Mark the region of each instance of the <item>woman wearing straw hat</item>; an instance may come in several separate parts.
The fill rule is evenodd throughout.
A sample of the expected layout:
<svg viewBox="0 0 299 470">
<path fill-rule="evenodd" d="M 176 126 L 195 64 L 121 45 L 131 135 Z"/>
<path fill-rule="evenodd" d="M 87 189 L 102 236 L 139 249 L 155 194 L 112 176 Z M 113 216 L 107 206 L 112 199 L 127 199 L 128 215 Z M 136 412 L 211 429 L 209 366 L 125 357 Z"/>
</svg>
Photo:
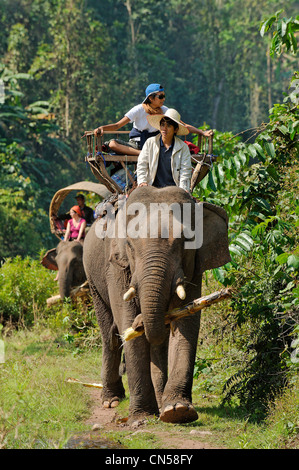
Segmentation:
<svg viewBox="0 0 299 470">
<path fill-rule="evenodd" d="M 125 114 L 125 116 L 119 121 L 113 124 L 104 125 L 94 129 L 94 134 L 102 135 L 104 131 L 111 131 L 113 132 L 118 130 L 130 122 L 133 122 L 133 127 L 129 136 L 129 142 L 125 142 L 119 139 L 113 139 L 106 143 L 111 151 L 115 152 L 116 154 L 139 155 L 142 148 L 146 140 L 152 136 L 157 135 L 158 131 L 150 123 L 150 121 L 146 118 L 150 116 L 162 115 L 166 112 L 168 108 L 164 106 L 165 94 L 163 86 L 152 82 L 145 90 L 145 98 L 143 102 L 135 106 Z M 192 133 L 201 134 L 205 136 L 211 135 L 212 131 L 203 131 L 192 126 L 186 124 L 187 129 Z"/>
<path fill-rule="evenodd" d="M 185 135 L 189 133 L 186 125 L 182 124 L 179 113 L 174 109 L 169 109 L 162 115 L 154 115 L 148 116 L 148 121 L 155 129 L 159 129 L 160 133 L 157 136 L 149 138 L 145 143 L 138 159 L 137 168 L 137 180 L 138 186 L 152 185 L 159 188 L 169 186 L 176 185 L 189 192 L 192 168 L 190 151 L 186 143 L 177 137 L 179 135 Z"/>
</svg>

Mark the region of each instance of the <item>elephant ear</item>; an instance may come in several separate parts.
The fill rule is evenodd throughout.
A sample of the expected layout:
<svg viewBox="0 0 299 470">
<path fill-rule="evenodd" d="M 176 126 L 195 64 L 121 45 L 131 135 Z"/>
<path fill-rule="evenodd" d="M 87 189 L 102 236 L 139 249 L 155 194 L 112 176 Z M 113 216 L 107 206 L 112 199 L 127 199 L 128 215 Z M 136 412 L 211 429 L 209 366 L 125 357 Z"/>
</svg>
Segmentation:
<svg viewBox="0 0 299 470">
<path fill-rule="evenodd" d="M 41 261 L 41 264 L 48 269 L 53 270 L 58 270 L 58 267 L 56 261 L 56 254 L 57 256 L 56 248 L 52 248 L 54 249 L 49 250 L 44 256 Z"/>
<path fill-rule="evenodd" d="M 118 238 L 113 238 L 111 242 L 110 249 L 110 254 L 109 261 L 114 264 L 118 265 L 120 268 L 125 269 L 129 267 L 129 263 L 126 251 L 126 240 L 121 238 L 117 239 Z"/>
<path fill-rule="evenodd" d="M 202 202 L 203 206 L 203 244 L 197 251 L 196 266 L 200 273 L 202 273 L 207 270 L 213 269 L 222 266 L 231 261 L 229 250 L 228 235 L 228 217 L 226 211 L 222 208 L 206 202 Z"/>
</svg>

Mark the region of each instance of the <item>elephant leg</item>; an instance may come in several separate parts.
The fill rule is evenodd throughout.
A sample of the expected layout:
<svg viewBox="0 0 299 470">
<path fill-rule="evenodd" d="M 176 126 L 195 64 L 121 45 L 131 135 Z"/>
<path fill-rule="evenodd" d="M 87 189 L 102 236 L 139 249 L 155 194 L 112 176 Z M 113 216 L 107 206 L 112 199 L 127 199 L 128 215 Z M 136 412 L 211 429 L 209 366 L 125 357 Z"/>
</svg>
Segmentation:
<svg viewBox="0 0 299 470">
<path fill-rule="evenodd" d="M 114 324 L 110 329 L 108 339 L 103 341 L 102 349 L 102 379 L 103 383 L 102 402 L 104 408 L 112 408 L 117 407 L 121 399 L 125 397 L 125 391 L 122 382 L 120 365 L 121 361 L 122 345 L 118 338 L 118 331 Z"/>
<path fill-rule="evenodd" d="M 163 393 L 160 419 L 165 422 L 176 423 L 183 423 L 195 421 L 198 417 L 197 413 L 192 404 L 192 393 L 193 375 L 197 344 L 200 320 L 200 314 L 195 315 L 177 323 L 173 332 L 170 336 L 169 353 L 169 377 Z"/>
<path fill-rule="evenodd" d="M 130 401 L 129 424 L 136 420 L 148 415 L 158 415 L 159 413 L 158 407 L 155 394 L 155 390 L 151 379 L 150 360 L 150 345 L 143 336 L 134 339 L 125 343 L 125 356 L 129 390 L 130 392 Z"/>
<path fill-rule="evenodd" d="M 113 322 L 113 317 L 111 312 L 104 303 L 92 282 L 89 281 L 89 284 L 94 303 L 95 311 L 102 335 L 102 365 L 101 376 L 103 385 L 102 394 L 102 402 L 104 407 L 108 408 L 117 406 L 120 400 L 125 397 L 125 392 L 119 370 L 120 366 L 122 349 L 118 334 L 118 330 Z"/>
<path fill-rule="evenodd" d="M 156 398 L 159 409 L 161 409 L 162 405 L 162 397 L 167 380 L 168 364 L 168 338 L 162 345 L 156 346 L 151 345 L 151 373 L 152 381 L 154 386 Z"/>
</svg>

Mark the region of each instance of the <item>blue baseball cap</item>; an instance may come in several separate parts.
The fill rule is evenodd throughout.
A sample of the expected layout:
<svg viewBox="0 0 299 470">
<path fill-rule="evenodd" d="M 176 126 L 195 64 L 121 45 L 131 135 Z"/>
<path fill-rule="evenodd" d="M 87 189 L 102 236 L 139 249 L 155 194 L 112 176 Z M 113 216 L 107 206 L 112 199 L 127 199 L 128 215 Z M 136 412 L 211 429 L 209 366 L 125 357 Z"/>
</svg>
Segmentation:
<svg viewBox="0 0 299 470">
<path fill-rule="evenodd" d="M 154 93 L 157 93 L 165 90 L 164 89 L 161 84 L 152 83 L 154 84 L 151 84 L 146 88 L 145 93 L 146 96 L 144 102 L 148 97 L 148 96 Z"/>
</svg>

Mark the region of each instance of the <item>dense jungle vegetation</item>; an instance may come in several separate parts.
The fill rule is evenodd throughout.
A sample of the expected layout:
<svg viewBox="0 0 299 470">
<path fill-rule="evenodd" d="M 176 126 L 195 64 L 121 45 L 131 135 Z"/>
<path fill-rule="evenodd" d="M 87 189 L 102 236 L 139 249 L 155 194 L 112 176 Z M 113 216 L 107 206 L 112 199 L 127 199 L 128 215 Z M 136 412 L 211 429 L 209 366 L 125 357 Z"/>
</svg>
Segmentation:
<svg viewBox="0 0 299 470">
<path fill-rule="evenodd" d="M 211 376 L 219 367 L 227 368 L 228 376 L 221 378 L 221 394 L 223 407 L 237 402 L 252 420 L 264 420 L 272 403 L 286 389 L 295 395 L 298 389 L 299 299 L 298 273 L 299 267 L 298 232 L 299 143 L 298 139 L 299 117 L 297 50 L 299 19 L 295 1 L 289 1 L 287 7 L 280 1 L 213 0 L 154 2 L 147 0 L 45 0 L 1 0 L 1 27 L 0 35 L 2 92 L 0 106 L 0 256 L 3 262 L 0 277 L 0 321 L 4 326 L 13 323 L 32 326 L 42 314 L 46 298 L 52 295 L 53 281 L 51 274 L 39 265 L 40 252 L 53 247 L 56 242 L 49 230 L 48 208 L 55 191 L 74 182 L 93 178 L 84 161 L 86 150 L 82 136 L 85 130 L 120 119 L 126 110 L 142 100 L 147 83 L 161 82 L 166 88 L 166 104 L 179 110 L 183 120 L 199 127 L 214 129 L 214 153 L 219 157 L 208 175 L 194 191 L 194 195 L 225 208 L 230 218 L 229 230 L 231 263 L 206 275 L 206 286 L 230 286 L 235 290 L 231 303 L 221 309 L 209 334 L 216 334 L 212 349 L 199 353 L 194 375 L 204 389 L 215 390 Z M 46 313 L 54 323 L 61 314 L 69 329 L 67 340 L 89 346 L 96 328 L 90 313 L 75 312 L 66 304 L 63 312 Z M 299 430 L 297 401 L 292 416 L 284 424 L 290 435 L 295 436 Z M 219 343 L 225 350 L 225 363 L 217 356 Z M 230 343 L 225 343 L 229 331 Z"/>
<path fill-rule="evenodd" d="M 160 1 L 136 0 L 1 0 L 0 63 L 0 78 L 5 89 L 5 99 L 1 101 L 0 131 L 1 185 L 0 203 L 1 219 L 7 222 L 0 227 L 0 257 L 28 255 L 35 257 L 42 247 L 52 248 L 55 239 L 49 234 L 47 217 L 50 200 L 57 190 L 74 182 L 94 178 L 85 164 L 86 142 L 81 137 L 85 130 L 120 119 L 126 111 L 143 99 L 146 86 L 152 82 L 160 82 L 166 87 L 166 104 L 179 110 L 183 120 L 197 126 L 205 126 L 233 135 L 240 134 L 245 141 L 268 120 L 269 109 L 276 103 L 282 103 L 297 61 L 291 51 L 285 51 L 273 61 L 270 56 L 270 42 L 259 35 L 259 26 L 262 20 L 285 6 L 280 1 L 214 0 L 187 1 L 172 0 L 166 5 Z M 293 17 L 297 14 L 295 1 L 291 0 L 281 16 Z"/>
</svg>

